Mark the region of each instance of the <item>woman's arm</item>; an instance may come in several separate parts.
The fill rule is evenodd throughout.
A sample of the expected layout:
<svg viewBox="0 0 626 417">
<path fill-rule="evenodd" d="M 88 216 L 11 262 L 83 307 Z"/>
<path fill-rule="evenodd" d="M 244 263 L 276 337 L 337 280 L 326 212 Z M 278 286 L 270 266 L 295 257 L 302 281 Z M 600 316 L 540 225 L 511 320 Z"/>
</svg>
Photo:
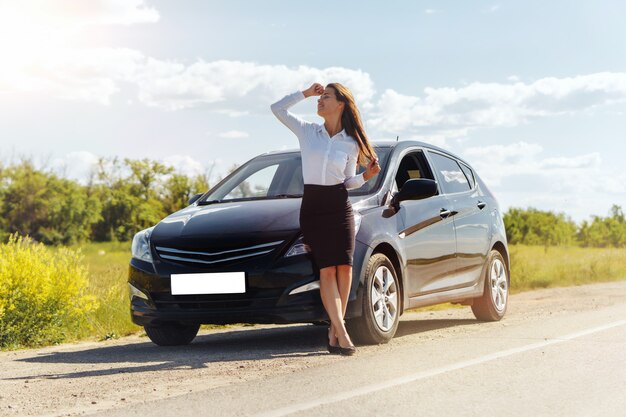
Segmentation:
<svg viewBox="0 0 626 417">
<path fill-rule="evenodd" d="M 298 138 L 303 138 L 306 126 L 311 124 L 288 111 L 289 108 L 306 98 L 311 96 L 320 95 L 324 92 L 324 88 L 320 83 L 315 83 L 305 90 L 295 92 L 286 96 L 282 99 L 272 104 L 271 109 L 276 117 L 291 130 L 295 133 Z"/>
<path fill-rule="evenodd" d="M 344 182 L 346 189 L 350 189 L 359 188 L 366 182 L 374 176 L 379 173 L 381 169 L 378 163 L 378 159 L 371 160 L 365 171 L 360 174 L 356 175 L 357 161 L 357 156 L 351 154 L 349 157 L 348 163 L 344 172 L 347 178 Z"/>
<path fill-rule="evenodd" d="M 271 109 L 274 115 L 295 134 L 300 138 L 304 137 L 305 127 L 309 123 L 288 111 L 288 109 L 305 98 L 304 94 L 300 90 L 284 97 L 271 105 Z"/>
<path fill-rule="evenodd" d="M 364 177 L 365 171 L 360 174 L 356 175 L 357 163 L 357 157 L 352 154 L 349 157 L 344 173 L 346 177 L 344 184 L 347 189 L 351 189 L 360 188 L 366 181 Z"/>
</svg>

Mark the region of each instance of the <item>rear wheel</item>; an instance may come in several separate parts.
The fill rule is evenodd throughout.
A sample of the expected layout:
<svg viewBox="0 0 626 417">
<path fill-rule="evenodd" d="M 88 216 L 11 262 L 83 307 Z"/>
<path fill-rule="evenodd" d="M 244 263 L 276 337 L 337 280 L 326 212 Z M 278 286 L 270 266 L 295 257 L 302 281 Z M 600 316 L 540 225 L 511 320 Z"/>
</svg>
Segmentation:
<svg viewBox="0 0 626 417">
<path fill-rule="evenodd" d="M 198 332 L 200 325 L 190 325 L 168 324 L 169 325 L 155 326 L 144 326 L 145 331 L 152 342 L 160 346 L 170 346 L 187 345 L 194 339 Z"/>
<path fill-rule="evenodd" d="M 483 321 L 499 321 L 504 315 L 506 311 L 508 303 L 509 283 L 508 273 L 505 262 L 499 251 L 492 250 L 488 256 L 485 271 L 483 296 L 479 298 L 474 299 L 472 306 L 472 310 L 476 318 Z"/>
<path fill-rule="evenodd" d="M 361 308 L 362 312 L 361 316 L 345 321 L 348 331 L 354 341 L 361 344 L 376 344 L 387 343 L 396 333 L 399 321 L 400 293 L 400 286 L 396 272 L 390 260 L 383 254 L 377 253 L 370 258 L 365 272 L 366 276 Z"/>
</svg>

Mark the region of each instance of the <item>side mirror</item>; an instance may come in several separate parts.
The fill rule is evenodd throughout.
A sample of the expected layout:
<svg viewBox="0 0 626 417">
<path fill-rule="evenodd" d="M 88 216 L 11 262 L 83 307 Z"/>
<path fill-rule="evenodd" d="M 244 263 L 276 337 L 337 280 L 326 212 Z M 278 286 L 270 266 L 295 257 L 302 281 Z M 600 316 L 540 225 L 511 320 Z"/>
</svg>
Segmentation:
<svg viewBox="0 0 626 417">
<path fill-rule="evenodd" d="M 391 202 L 394 207 L 399 208 L 399 202 L 406 200 L 418 200 L 428 198 L 432 196 L 437 195 L 438 191 L 436 181 L 428 179 L 413 179 L 405 181 L 399 192 L 394 195 Z"/>
<path fill-rule="evenodd" d="M 193 196 L 188 200 L 188 204 L 190 205 L 197 201 L 203 194 L 204 193 L 200 193 Z"/>
</svg>

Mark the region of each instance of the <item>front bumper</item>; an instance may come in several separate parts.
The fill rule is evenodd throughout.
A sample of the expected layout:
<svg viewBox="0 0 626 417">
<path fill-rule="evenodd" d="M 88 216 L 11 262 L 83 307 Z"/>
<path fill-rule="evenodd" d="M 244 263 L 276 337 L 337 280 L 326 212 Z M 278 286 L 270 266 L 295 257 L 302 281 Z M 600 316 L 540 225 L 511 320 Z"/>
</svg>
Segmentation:
<svg viewBox="0 0 626 417">
<path fill-rule="evenodd" d="M 136 324 L 144 326 L 156 326 L 169 323 L 227 324 L 232 323 L 303 323 L 328 320 L 318 289 L 290 295 L 288 294 L 295 289 L 319 279 L 319 271 L 313 269 L 309 255 L 299 255 L 284 260 L 268 270 L 246 270 L 246 292 L 241 294 L 183 295 L 171 296 L 170 275 L 160 276 L 151 264 L 133 258 L 130 263 L 128 283 L 147 295 L 147 299 L 132 296 L 130 308 L 132 321 Z M 345 316 L 352 317 L 360 315 L 360 303 L 350 302 Z M 357 298 L 356 292 L 352 291 L 351 301 Z M 356 276 L 353 270 L 353 284 Z"/>
</svg>

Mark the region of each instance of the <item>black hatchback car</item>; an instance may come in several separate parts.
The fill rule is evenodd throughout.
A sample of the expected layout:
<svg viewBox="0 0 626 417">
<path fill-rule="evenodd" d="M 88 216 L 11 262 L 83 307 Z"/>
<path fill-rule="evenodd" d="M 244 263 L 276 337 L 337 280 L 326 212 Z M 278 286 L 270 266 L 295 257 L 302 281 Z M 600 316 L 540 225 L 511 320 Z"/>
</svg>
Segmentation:
<svg viewBox="0 0 626 417">
<path fill-rule="evenodd" d="M 264 153 L 245 163 L 204 194 L 194 196 L 187 207 L 165 218 L 155 226 L 137 233 L 133 240 L 129 276 L 132 322 L 143 326 L 150 339 L 158 345 L 177 345 L 191 343 L 201 324 L 252 323 L 319 323 L 328 320 L 319 295 L 319 270 L 303 242 L 299 226 L 299 213 L 303 188 L 300 150 Z M 355 215 L 356 232 L 352 285 L 345 322 L 355 343 L 385 343 L 395 334 L 401 314 L 407 309 L 447 302 L 469 304 L 478 320 L 501 320 L 507 308 L 509 281 L 509 257 L 504 225 L 497 201 L 471 166 L 460 158 L 440 148 L 417 141 L 373 142 L 382 170 L 359 189 L 349 190 L 349 196 Z"/>
</svg>

